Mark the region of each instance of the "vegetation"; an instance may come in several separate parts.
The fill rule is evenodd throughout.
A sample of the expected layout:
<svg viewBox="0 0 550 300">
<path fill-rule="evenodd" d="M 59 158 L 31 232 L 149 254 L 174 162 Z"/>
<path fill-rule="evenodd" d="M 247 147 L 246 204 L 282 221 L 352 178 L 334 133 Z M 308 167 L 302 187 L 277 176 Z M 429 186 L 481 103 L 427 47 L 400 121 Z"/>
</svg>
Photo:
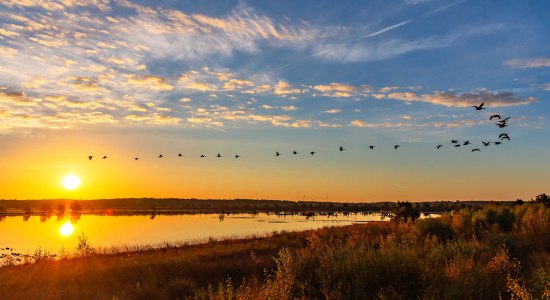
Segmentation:
<svg viewBox="0 0 550 300">
<path fill-rule="evenodd" d="M 458 201 L 418 202 L 414 203 L 406 202 L 349 203 L 337 202 L 295 201 L 246 199 L 222 200 L 218 199 L 138 198 L 121 198 L 119 199 L 78 200 L 59 199 L 55 200 L 0 200 L 0 215 L 30 215 L 34 214 L 45 215 L 64 214 L 67 208 L 71 213 L 90 214 L 125 215 L 142 214 L 154 215 L 171 214 L 204 213 L 257 213 L 262 212 L 292 214 L 297 214 L 343 212 L 378 212 L 404 214 L 404 218 L 418 218 L 417 212 L 430 213 L 440 213 L 467 207 L 473 208 L 493 204 L 508 204 L 513 202 L 471 201 Z M 548 198 L 541 198 L 539 200 L 548 202 Z"/>
<path fill-rule="evenodd" d="M 550 299 L 550 209 L 545 202 L 536 200 L 520 204 L 513 202 L 506 205 L 487 205 L 483 207 L 468 207 L 445 214 L 438 218 L 421 219 L 397 217 L 392 221 L 340 227 L 325 228 L 313 231 L 275 234 L 270 237 L 232 240 L 182 247 L 166 247 L 161 249 L 113 254 L 93 247 L 81 236 L 77 253 L 60 255 L 57 259 L 45 258 L 23 264 L 11 264 L 0 269 L 0 294 L 9 299 L 182 299 L 190 298 L 209 299 Z M 402 211 L 410 211 L 409 204 L 402 204 Z"/>
</svg>

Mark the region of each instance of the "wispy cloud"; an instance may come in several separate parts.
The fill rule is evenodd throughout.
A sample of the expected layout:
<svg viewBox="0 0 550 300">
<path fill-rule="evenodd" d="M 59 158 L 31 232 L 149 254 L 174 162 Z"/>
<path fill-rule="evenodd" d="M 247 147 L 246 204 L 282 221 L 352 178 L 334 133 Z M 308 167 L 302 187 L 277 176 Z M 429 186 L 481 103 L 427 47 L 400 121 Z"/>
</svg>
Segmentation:
<svg viewBox="0 0 550 300">
<path fill-rule="evenodd" d="M 508 60 L 504 62 L 504 65 L 514 68 L 533 68 L 550 67 L 550 58 L 531 58 L 529 59 L 514 59 Z"/>
<path fill-rule="evenodd" d="M 452 90 L 443 92 L 439 91 L 432 94 L 424 94 L 418 95 L 412 92 L 393 92 L 383 96 L 384 98 L 411 102 L 416 101 L 423 102 L 450 107 L 468 107 L 474 105 L 479 105 L 479 103 L 485 102 L 486 106 L 499 107 L 525 105 L 535 102 L 537 98 L 531 97 L 520 97 L 511 92 L 504 91 L 492 92 L 484 89 L 480 89 L 465 93 L 458 93 Z"/>
</svg>

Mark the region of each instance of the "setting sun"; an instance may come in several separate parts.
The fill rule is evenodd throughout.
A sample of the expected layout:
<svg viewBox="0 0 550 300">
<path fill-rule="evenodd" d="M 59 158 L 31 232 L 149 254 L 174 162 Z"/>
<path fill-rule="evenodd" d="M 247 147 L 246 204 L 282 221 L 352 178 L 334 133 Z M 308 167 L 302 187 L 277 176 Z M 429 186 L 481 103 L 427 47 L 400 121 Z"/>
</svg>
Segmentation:
<svg viewBox="0 0 550 300">
<path fill-rule="evenodd" d="M 69 190 L 73 190 L 79 187 L 80 183 L 81 182 L 79 177 L 75 175 L 71 174 L 64 177 L 62 181 L 62 185 L 67 189 Z"/>
<path fill-rule="evenodd" d="M 59 230 L 60 234 L 64 236 L 68 236 L 72 234 L 74 231 L 74 226 L 69 222 L 71 221 L 67 221 L 66 223 L 61 226 Z"/>
</svg>

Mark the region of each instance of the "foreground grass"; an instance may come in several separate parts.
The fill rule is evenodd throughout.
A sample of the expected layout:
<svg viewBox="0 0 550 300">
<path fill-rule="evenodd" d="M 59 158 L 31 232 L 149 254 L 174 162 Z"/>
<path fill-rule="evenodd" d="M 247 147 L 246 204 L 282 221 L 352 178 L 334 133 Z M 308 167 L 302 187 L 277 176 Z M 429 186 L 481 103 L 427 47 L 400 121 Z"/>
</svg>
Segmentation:
<svg viewBox="0 0 550 300">
<path fill-rule="evenodd" d="M 44 259 L 32 264 L 0 268 L 0 299 L 181 299 L 188 298 L 213 299 L 550 299 L 550 209 L 543 204 L 529 203 L 524 205 L 510 206 L 501 205 L 461 209 L 436 219 L 366 224 L 296 233 L 275 234 L 271 237 L 214 242 L 201 245 L 108 255 L 94 253 L 93 248 L 82 247 L 79 252 L 85 257 L 62 258 L 58 260 Z"/>
</svg>

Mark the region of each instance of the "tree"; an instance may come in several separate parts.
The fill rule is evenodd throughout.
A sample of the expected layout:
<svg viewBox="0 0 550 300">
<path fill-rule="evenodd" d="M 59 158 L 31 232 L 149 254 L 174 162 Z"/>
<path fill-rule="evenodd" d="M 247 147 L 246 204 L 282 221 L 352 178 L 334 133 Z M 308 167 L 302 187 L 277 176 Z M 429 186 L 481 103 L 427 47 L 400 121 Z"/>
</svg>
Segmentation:
<svg viewBox="0 0 550 300">
<path fill-rule="evenodd" d="M 536 196 L 535 200 L 537 203 L 541 203 L 545 205 L 546 207 L 550 207 L 550 196 L 549 196 L 544 193 Z"/>
<path fill-rule="evenodd" d="M 414 207 L 412 203 L 411 203 L 407 201 L 403 202 L 399 202 L 397 203 L 397 207 L 392 210 L 392 212 L 394 215 L 394 219 L 399 220 L 405 220 L 405 221 L 409 220 L 409 219 L 413 221 L 419 218 L 420 214 L 419 210 L 415 207 Z"/>
<path fill-rule="evenodd" d="M 81 205 L 77 201 L 73 201 L 70 205 L 71 212 L 75 213 L 76 212 L 80 212 L 82 209 Z"/>
</svg>

